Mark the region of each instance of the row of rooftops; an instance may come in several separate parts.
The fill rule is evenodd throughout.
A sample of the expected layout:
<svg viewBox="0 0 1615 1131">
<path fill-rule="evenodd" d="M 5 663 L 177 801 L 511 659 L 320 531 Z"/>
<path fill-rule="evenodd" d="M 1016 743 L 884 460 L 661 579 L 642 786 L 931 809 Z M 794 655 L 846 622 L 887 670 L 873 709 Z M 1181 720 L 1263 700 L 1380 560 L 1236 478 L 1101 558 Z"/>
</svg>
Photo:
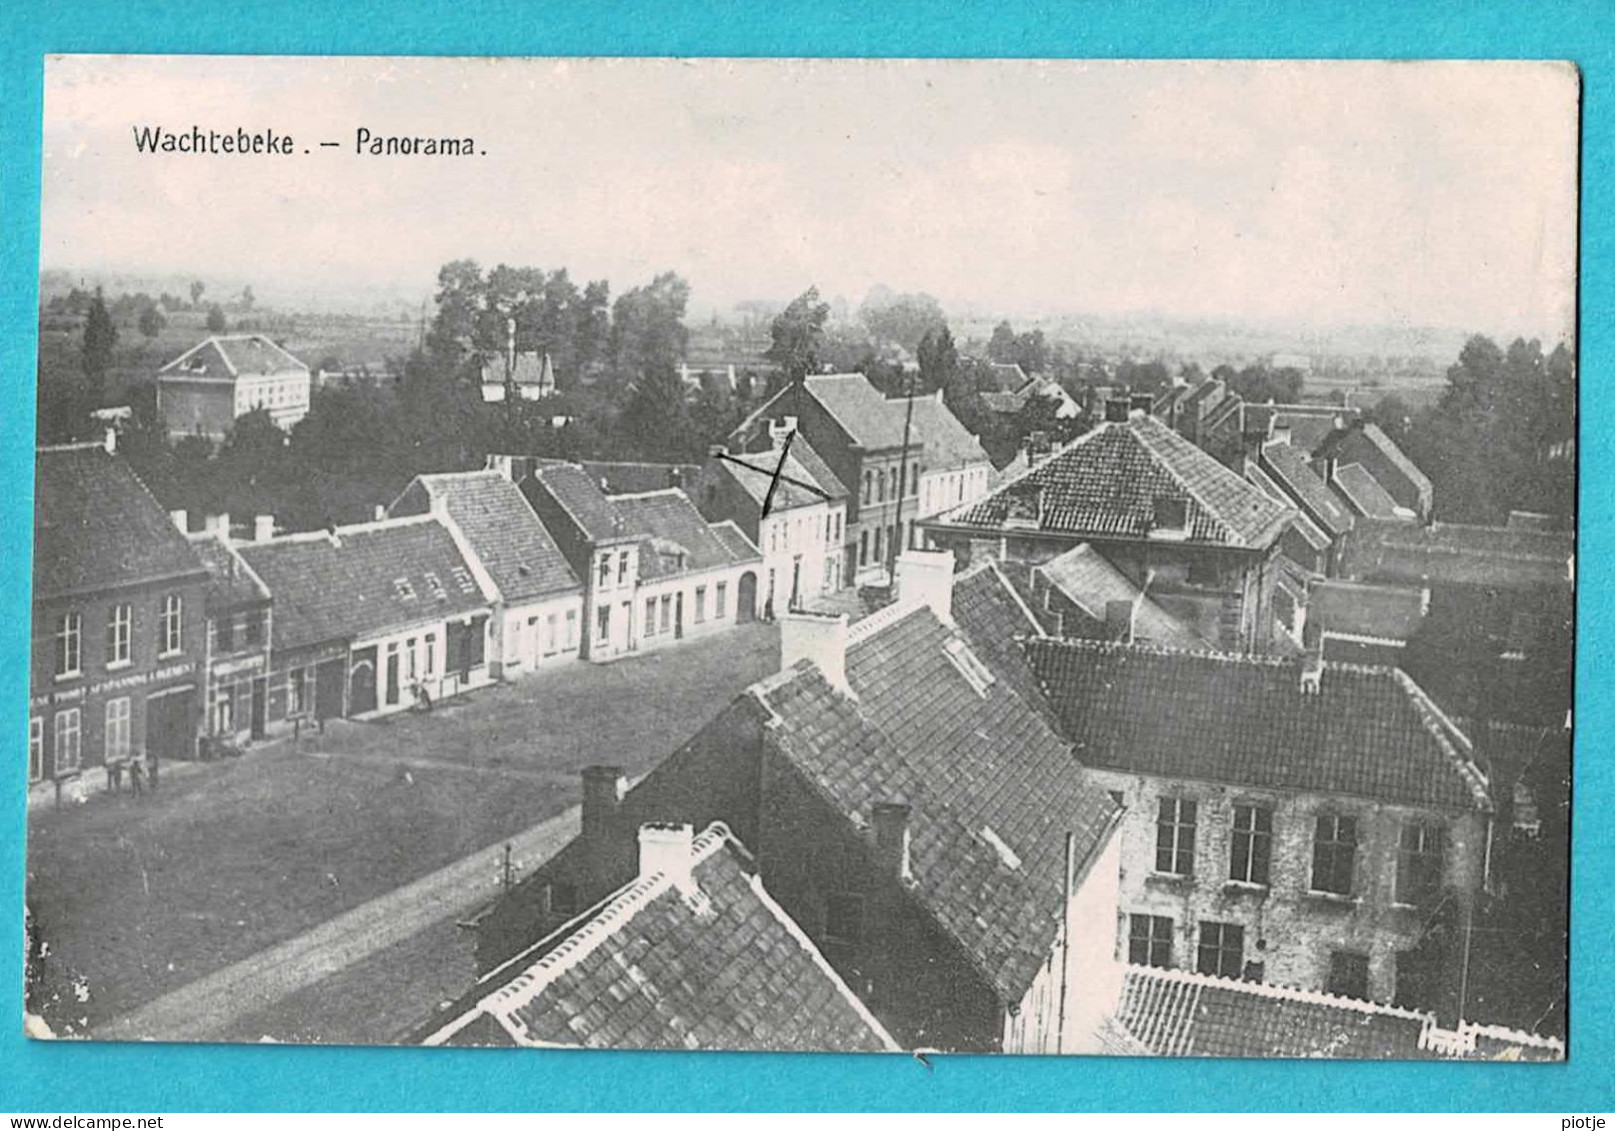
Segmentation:
<svg viewBox="0 0 1615 1131">
<path fill-rule="evenodd" d="M 946 554 L 908 553 L 899 560 L 899 601 L 859 620 L 794 613 L 783 619 L 782 670 L 747 689 L 728 709 L 762 720 L 763 743 L 867 840 L 898 844 L 905 887 L 1007 1005 L 1021 1002 L 1056 938 L 1066 894 L 1065 833 L 1074 835 L 1074 865 L 1082 875 L 1113 834 L 1120 805 L 1081 772 L 1083 765 L 1277 790 L 1304 790 L 1430 809 L 1489 809 L 1486 779 L 1471 759 L 1469 741 L 1405 675 L 1392 669 L 1326 664 L 1321 673 L 1289 661 L 1047 638 L 998 565 L 986 562 L 954 577 Z M 640 876 L 484 979 L 468 1007 L 433 1037 L 434 1042 L 564 1044 L 615 1047 L 892 1049 L 891 1039 L 763 888 L 749 854 L 720 823 L 698 836 L 655 825 L 640 832 Z M 1563 1058 L 1561 1041 L 1464 1023 L 1447 1032 L 1428 1014 L 1286 987 L 1133 966 L 1099 1038 L 1108 1051 L 1160 1055 L 1373 1056 Z M 655 798 L 679 768 L 677 753 L 626 794 L 621 810 L 644 821 L 657 819 L 635 796 Z M 905 835 L 887 839 L 883 825 L 900 822 Z"/>
</svg>

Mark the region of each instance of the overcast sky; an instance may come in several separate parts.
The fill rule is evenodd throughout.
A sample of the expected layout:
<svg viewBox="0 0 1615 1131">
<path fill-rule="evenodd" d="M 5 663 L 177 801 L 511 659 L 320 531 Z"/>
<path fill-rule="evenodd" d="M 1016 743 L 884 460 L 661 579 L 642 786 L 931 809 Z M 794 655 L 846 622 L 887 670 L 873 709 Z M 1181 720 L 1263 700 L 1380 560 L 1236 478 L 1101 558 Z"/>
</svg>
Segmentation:
<svg viewBox="0 0 1615 1131">
<path fill-rule="evenodd" d="M 570 270 L 575 278 L 608 277 L 616 293 L 669 268 L 691 280 L 698 309 L 754 298 L 787 299 L 811 283 L 856 304 L 874 283 L 934 293 L 946 307 L 1025 316 L 1058 311 L 1308 323 L 1422 324 L 1558 338 L 1572 324 L 1577 82 L 1568 67 L 1538 64 L 855 62 L 77 57 L 48 63 L 44 137 L 43 266 L 196 274 L 255 282 L 258 293 L 375 284 L 426 293 L 441 263 L 457 257 Z M 135 126 L 278 129 L 314 151 L 282 159 L 137 154 Z M 354 130 L 473 138 L 486 157 L 355 157 Z"/>
</svg>

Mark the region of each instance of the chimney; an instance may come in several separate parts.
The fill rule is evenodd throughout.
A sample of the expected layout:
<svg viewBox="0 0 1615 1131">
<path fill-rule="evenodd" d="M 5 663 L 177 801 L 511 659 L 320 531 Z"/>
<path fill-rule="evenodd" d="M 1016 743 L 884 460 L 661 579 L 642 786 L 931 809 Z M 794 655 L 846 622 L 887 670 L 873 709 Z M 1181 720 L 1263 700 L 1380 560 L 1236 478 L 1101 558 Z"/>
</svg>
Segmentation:
<svg viewBox="0 0 1615 1131">
<path fill-rule="evenodd" d="M 1138 411 L 1148 415 L 1152 409 L 1153 401 L 1153 395 L 1146 393 L 1135 393 L 1130 395 L 1129 404 L 1131 411 Z"/>
<path fill-rule="evenodd" d="M 117 439 L 117 432 L 115 428 L 110 426 L 105 429 L 103 439 L 103 446 L 107 454 L 111 455 L 116 453 Z"/>
<path fill-rule="evenodd" d="M 229 541 L 230 535 L 230 519 L 228 514 L 208 515 L 205 522 L 205 530 L 223 540 Z"/>
<path fill-rule="evenodd" d="M 1105 401 L 1104 408 L 1104 421 L 1108 423 L 1126 422 L 1129 416 L 1130 402 L 1123 398 L 1112 398 Z"/>
<path fill-rule="evenodd" d="M 1321 693 L 1321 684 L 1324 668 L 1324 664 L 1321 654 L 1308 654 L 1302 661 L 1300 671 L 1300 687 L 1303 694 L 1317 695 Z"/>
<path fill-rule="evenodd" d="M 709 446 L 708 453 L 710 458 L 717 458 L 728 454 L 728 449 L 726 444 L 720 443 L 716 443 Z"/>
<path fill-rule="evenodd" d="M 798 611 L 788 611 L 781 619 L 781 671 L 789 670 L 803 659 L 812 661 L 831 685 L 846 694 L 851 695 L 845 669 L 845 660 L 848 631 L 848 616 L 844 614 L 834 616 Z"/>
<path fill-rule="evenodd" d="M 638 837 L 639 853 L 639 877 L 645 878 L 658 873 L 665 875 L 680 892 L 689 893 L 695 890 L 693 874 L 693 826 L 686 823 L 653 823 L 640 826 Z"/>
<path fill-rule="evenodd" d="M 938 618 L 946 623 L 952 623 L 951 604 L 954 575 L 954 557 L 951 551 L 932 551 L 908 550 L 899 555 L 896 565 L 896 589 L 899 599 L 919 601 L 929 605 Z"/>
<path fill-rule="evenodd" d="M 507 318 L 507 372 L 514 373 L 516 361 L 515 330 L 516 326 L 515 318 Z"/>
<path fill-rule="evenodd" d="M 254 526 L 253 541 L 258 542 L 268 541 L 274 537 L 275 529 L 275 520 L 273 515 L 256 515 L 254 519 Z"/>
<path fill-rule="evenodd" d="M 873 809 L 873 824 L 878 865 L 880 872 L 903 881 L 913 881 L 910 847 L 910 805 L 900 801 L 877 802 Z"/>
<path fill-rule="evenodd" d="M 772 445 L 775 450 L 781 449 L 787 436 L 797 429 L 798 417 L 788 415 L 770 423 L 769 432 Z"/>
<path fill-rule="evenodd" d="M 187 511 L 183 509 L 169 511 L 169 517 L 179 531 L 183 533 L 187 533 L 189 529 L 189 516 Z"/>
<path fill-rule="evenodd" d="M 598 841 L 610 833 L 626 789 L 626 781 L 619 766 L 591 765 L 582 769 L 583 797 L 581 808 L 581 831 L 585 840 Z"/>
<path fill-rule="evenodd" d="M 381 522 L 387 518 L 386 509 L 385 504 L 377 503 L 374 507 L 373 515 L 376 522 Z"/>
</svg>

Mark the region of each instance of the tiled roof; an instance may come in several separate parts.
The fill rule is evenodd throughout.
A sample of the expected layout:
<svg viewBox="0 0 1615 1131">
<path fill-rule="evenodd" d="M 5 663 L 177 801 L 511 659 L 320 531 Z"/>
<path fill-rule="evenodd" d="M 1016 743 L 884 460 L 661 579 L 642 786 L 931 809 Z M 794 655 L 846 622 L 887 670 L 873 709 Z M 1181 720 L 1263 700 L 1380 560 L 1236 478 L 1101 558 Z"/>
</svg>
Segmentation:
<svg viewBox="0 0 1615 1131">
<path fill-rule="evenodd" d="M 937 396 L 921 396 L 913 398 L 911 430 L 923 445 L 926 471 L 953 470 L 964 467 L 989 464 L 990 460 L 977 437 L 968 430 Z M 888 411 L 896 414 L 899 429 L 906 411 L 906 399 L 888 401 Z"/>
<path fill-rule="evenodd" d="M 274 596 L 272 643 L 275 650 L 299 648 L 334 640 L 363 639 L 392 629 L 459 616 L 487 607 L 487 600 L 449 531 L 434 518 L 406 518 L 337 529 L 335 533 L 302 534 L 239 546 L 237 550 Z"/>
<path fill-rule="evenodd" d="M 713 824 L 694 841 L 693 890 L 681 890 L 665 872 L 641 876 L 563 930 L 568 935 L 508 983 L 483 999 L 477 1011 L 493 1018 L 509 1043 L 620 1049 L 690 1049 L 865 1052 L 898 1051 L 895 1042 L 822 957 L 817 948 L 762 887 L 751 857 L 722 824 Z"/>
<path fill-rule="evenodd" d="M 721 535 L 702 516 L 683 490 L 668 489 L 639 495 L 614 496 L 609 501 L 621 517 L 623 529 L 639 536 L 649 543 L 650 552 L 641 551 L 640 576 L 646 580 L 681 572 L 697 572 L 761 558 L 756 551 L 749 551 L 730 535 Z M 684 555 L 682 569 L 671 556 L 681 550 Z"/>
<path fill-rule="evenodd" d="M 669 463 L 580 461 L 580 465 L 606 495 L 633 494 L 675 487 L 688 488 L 698 480 L 702 470 L 701 465 Z"/>
<path fill-rule="evenodd" d="M 987 642 L 970 650 L 997 678 L 979 694 L 944 649 L 960 636 L 926 608 L 901 603 L 873 615 L 853 628 L 845 666 L 856 701 L 833 690 L 815 668 L 804 666 L 760 693 L 780 722 L 767 730 L 768 738 L 856 827 L 867 828 L 875 804 L 898 799 L 909 803 L 913 895 L 968 954 L 1003 1002 L 1018 1003 L 1048 957 L 1064 908 L 1065 833 L 1075 834 L 1078 868 L 1085 868 L 1110 837 L 1119 809 L 1103 790 L 1090 786 L 1037 705 L 1019 688 L 1030 686 Z M 994 572 L 974 574 L 983 590 L 962 595 L 967 606 L 985 600 L 992 585 L 1004 594 L 997 613 L 975 607 L 961 623 L 1022 622 L 1011 595 Z"/>
<path fill-rule="evenodd" d="M 1324 578 L 1312 584 L 1306 623 L 1323 631 L 1384 640 L 1408 641 L 1423 621 L 1428 595 L 1424 589 L 1369 584 Z"/>
<path fill-rule="evenodd" d="M 712 533 L 722 541 L 733 558 L 737 560 L 752 558 L 760 558 L 760 550 L 751 541 L 736 523 L 730 519 L 711 525 Z"/>
<path fill-rule="evenodd" d="M 1313 471 L 1301 449 L 1290 444 L 1273 443 L 1262 446 L 1261 455 L 1262 469 L 1272 476 L 1301 507 L 1330 535 L 1339 536 L 1352 528 L 1355 520 L 1351 512 L 1329 489 L 1327 484 Z"/>
<path fill-rule="evenodd" d="M 1341 575 L 1364 580 L 1459 584 L 1505 587 L 1569 584 L 1575 538 L 1568 533 L 1437 523 L 1425 526 L 1404 522 L 1362 522 L 1344 544 Z"/>
<path fill-rule="evenodd" d="M 1313 549 L 1321 553 L 1329 548 L 1332 542 L 1328 534 L 1303 510 L 1298 510 L 1294 517 L 1293 526 Z M 1286 504 L 1294 503 L 1273 478 L 1256 463 L 1247 460 L 1244 471 L 1247 480 L 1261 489 L 1271 498 Z"/>
<path fill-rule="evenodd" d="M 35 460 L 33 595 L 34 601 L 146 582 L 202 575 L 204 568 L 194 549 L 123 458 L 109 453 L 99 443 L 37 449 Z"/>
<path fill-rule="evenodd" d="M 1337 466 L 1334 472 L 1334 485 L 1360 515 L 1370 519 L 1381 520 L 1394 520 L 1400 517 L 1413 518 L 1413 512 L 1403 510 L 1365 468 L 1355 462 Z"/>
<path fill-rule="evenodd" d="M 283 373 L 291 371 L 308 372 L 308 366 L 264 335 L 257 334 L 211 336 L 159 369 L 159 375 L 191 375 L 228 380 L 241 376 Z"/>
<path fill-rule="evenodd" d="M 628 534 L 612 501 L 601 490 L 597 482 L 578 464 L 559 461 L 541 461 L 533 470 L 533 479 L 553 496 L 590 541 L 601 542 L 627 538 Z"/>
<path fill-rule="evenodd" d="M 1103 423 L 1057 454 L 1004 484 L 986 498 L 947 514 L 942 521 L 951 526 L 1000 531 L 1024 512 L 1030 529 L 1051 534 L 1094 539 L 1148 538 L 1154 523 L 1156 500 L 1166 498 L 1186 503 L 1189 542 L 1264 549 L 1278 537 L 1293 517 L 1294 509 L 1280 504 L 1152 417 L 1136 415 L 1127 422 Z"/>
<path fill-rule="evenodd" d="M 1214 378 L 1202 382 L 1194 387 L 1177 402 L 1181 409 L 1198 408 L 1198 415 L 1203 416 L 1207 410 L 1206 406 L 1214 406 L 1222 401 L 1227 393 L 1226 386 L 1222 380 Z"/>
<path fill-rule="evenodd" d="M 808 472 L 813 482 L 833 500 L 845 500 L 849 495 L 849 491 L 836 474 L 822 458 L 803 435 L 798 434 L 792 444 L 791 454 Z"/>
<path fill-rule="evenodd" d="M 855 443 L 862 445 L 866 450 L 901 449 L 904 441 L 904 418 L 901 412 L 893 413 L 886 398 L 862 373 L 813 375 L 806 378 L 804 388 L 836 421 Z M 911 435 L 910 444 L 916 443 Z"/>
<path fill-rule="evenodd" d="M 1368 422 L 1363 425 L 1362 432 L 1365 437 L 1384 453 L 1385 457 L 1411 482 L 1423 498 L 1429 498 L 1433 490 L 1433 484 L 1422 471 L 1378 425 L 1372 422 Z"/>
<path fill-rule="evenodd" d="M 271 601 L 271 594 L 261 580 L 230 546 L 214 534 L 189 535 L 190 543 L 210 575 L 205 607 L 211 615 Z"/>
<path fill-rule="evenodd" d="M 1159 606 L 1091 546 L 1084 543 L 1033 569 L 1095 621 L 1105 624 L 1109 602 L 1125 601 L 1133 606 L 1132 624 L 1135 640 L 1173 647 L 1196 649 L 1210 648 L 1211 644 Z"/>
<path fill-rule="evenodd" d="M 1484 1026 L 1462 1025 L 1455 1033 L 1440 1033 L 1434 1015 L 1322 993 L 1228 979 L 1176 970 L 1134 966 L 1127 967 L 1121 999 L 1113 1021 L 1155 1055 L 1276 1058 L 1401 1059 L 1447 1058 L 1557 1060 L 1564 1058 L 1563 1043 L 1532 1034 Z"/>
<path fill-rule="evenodd" d="M 1490 808 L 1485 783 L 1470 759 L 1470 743 L 1404 672 L 1393 669 L 1326 663 L 1316 692 L 1303 691 L 1300 663 L 1270 658 L 1183 652 L 1091 641 L 1034 639 L 1026 642 L 1032 663 L 1083 764 L 1154 776 L 1356 797 L 1400 804 L 1458 809 Z"/>
<path fill-rule="evenodd" d="M 518 602 L 582 587 L 557 545 L 515 485 L 495 470 L 419 476 L 393 505 L 392 514 L 424 513 L 436 500 L 468 542 L 471 549 L 491 577 L 506 602 Z M 427 508 L 419 508 L 410 497 L 417 486 L 427 498 Z"/>
<path fill-rule="evenodd" d="M 1337 421 L 1349 422 L 1360 417 L 1360 411 L 1353 408 L 1331 405 L 1276 405 L 1277 415 L 1273 423 L 1274 429 L 1287 428 L 1289 432 L 1289 443 L 1309 459 L 1336 428 Z"/>
<path fill-rule="evenodd" d="M 819 505 L 827 500 L 799 484 L 817 485 L 811 470 L 796 457 L 796 450 L 803 440 L 799 437 L 792 441 L 790 450 L 782 461 L 778 450 L 738 454 L 714 461 L 715 471 L 731 478 L 759 505 L 768 497 L 777 469 L 781 477 L 773 491 L 771 507 L 776 511 Z"/>
</svg>

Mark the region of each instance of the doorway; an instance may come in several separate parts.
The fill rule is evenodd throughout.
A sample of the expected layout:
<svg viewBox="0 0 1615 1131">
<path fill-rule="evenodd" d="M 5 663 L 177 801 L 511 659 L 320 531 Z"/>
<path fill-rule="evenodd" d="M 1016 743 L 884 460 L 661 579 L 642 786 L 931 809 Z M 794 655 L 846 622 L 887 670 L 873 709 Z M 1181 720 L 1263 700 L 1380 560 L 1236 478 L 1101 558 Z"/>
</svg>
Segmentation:
<svg viewBox="0 0 1615 1131">
<path fill-rule="evenodd" d="M 354 652 L 350 675 L 352 714 L 359 715 L 374 711 L 377 705 L 376 669 L 377 647 L 371 646 Z"/>
<path fill-rule="evenodd" d="M 250 719 L 250 736 L 255 741 L 262 741 L 266 736 L 268 685 L 268 678 L 261 677 L 252 681 L 252 690 L 249 715 Z"/>
</svg>

